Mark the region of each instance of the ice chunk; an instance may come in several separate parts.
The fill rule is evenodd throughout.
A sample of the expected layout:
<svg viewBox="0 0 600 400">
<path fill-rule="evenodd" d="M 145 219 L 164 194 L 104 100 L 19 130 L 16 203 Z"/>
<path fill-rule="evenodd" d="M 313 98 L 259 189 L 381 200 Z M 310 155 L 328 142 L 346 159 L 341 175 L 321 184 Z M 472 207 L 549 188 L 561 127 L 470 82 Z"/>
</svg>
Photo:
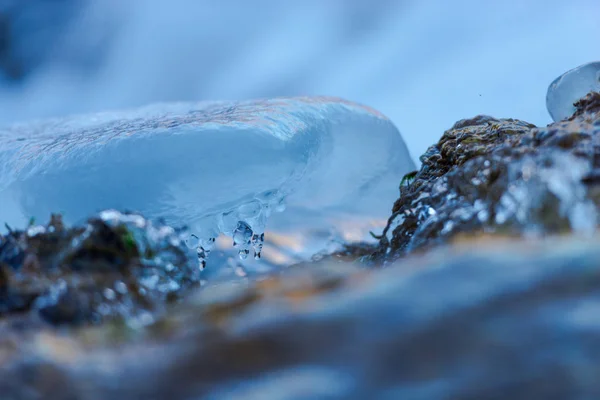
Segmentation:
<svg viewBox="0 0 600 400">
<path fill-rule="evenodd" d="M 551 83 L 547 91 L 546 102 L 547 109 L 553 120 L 558 121 L 567 118 L 572 115 L 575 111 L 574 103 L 592 91 L 596 91 L 600 92 L 600 62 L 591 62 L 568 71 L 560 76 Z"/>
<path fill-rule="evenodd" d="M 402 175 L 415 168 L 401 135 L 391 122 L 381 114 L 369 108 L 337 98 L 319 97 L 305 98 L 280 98 L 233 103 L 226 102 L 161 104 L 134 110 L 73 117 L 12 126 L 0 131 L 0 220 L 19 226 L 32 218 L 44 220 L 53 212 L 63 212 L 66 222 L 75 222 L 105 209 L 135 211 L 154 219 L 160 218 L 173 225 L 185 225 L 198 236 L 191 239 L 202 259 L 206 257 L 215 238 L 221 233 L 241 239 L 239 251 L 245 255 L 253 248 L 256 258 L 260 256 L 268 217 L 275 211 L 287 210 L 271 225 L 278 230 L 291 231 L 304 224 L 327 226 L 337 211 L 376 218 L 386 216 L 398 194 L 396 189 Z"/>
</svg>

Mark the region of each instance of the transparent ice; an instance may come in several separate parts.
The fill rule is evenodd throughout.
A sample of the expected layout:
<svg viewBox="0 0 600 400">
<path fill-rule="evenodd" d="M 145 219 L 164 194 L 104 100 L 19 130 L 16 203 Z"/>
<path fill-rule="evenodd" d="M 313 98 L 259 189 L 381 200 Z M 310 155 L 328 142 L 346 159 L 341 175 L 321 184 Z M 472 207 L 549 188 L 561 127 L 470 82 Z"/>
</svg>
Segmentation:
<svg viewBox="0 0 600 400">
<path fill-rule="evenodd" d="M 562 120 L 571 116 L 575 111 L 574 103 L 592 91 L 596 91 L 600 92 L 600 62 L 591 62 L 568 71 L 560 76 L 551 83 L 548 89 L 546 99 L 547 110 L 554 121 Z"/>
<path fill-rule="evenodd" d="M 173 226 L 186 226 L 192 234 L 187 245 L 196 248 L 203 264 L 220 234 L 232 237 L 239 254 L 244 258 L 252 251 L 256 259 L 267 253 L 267 221 L 274 238 L 292 232 L 322 244 L 322 231 L 339 228 L 356 218 L 384 220 L 398 195 L 397 186 L 403 175 L 415 168 L 401 135 L 388 119 L 373 109 L 337 98 L 305 97 L 301 98 L 279 98 L 241 102 L 181 103 L 160 104 L 132 110 L 71 117 L 11 126 L 0 131 L 0 221 L 21 227 L 32 218 L 43 222 L 54 212 L 63 212 L 66 223 L 76 222 L 105 209 L 139 212 L 150 219 L 161 219 Z M 286 242 L 283 246 L 290 250 L 294 245 Z"/>
</svg>

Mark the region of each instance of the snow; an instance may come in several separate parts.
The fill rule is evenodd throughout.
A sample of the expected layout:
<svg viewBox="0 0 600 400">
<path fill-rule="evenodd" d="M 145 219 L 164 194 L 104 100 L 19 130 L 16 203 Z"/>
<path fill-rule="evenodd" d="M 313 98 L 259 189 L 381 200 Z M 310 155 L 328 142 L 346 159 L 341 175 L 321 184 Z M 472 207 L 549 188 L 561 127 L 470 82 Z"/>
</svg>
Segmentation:
<svg viewBox="0 0 600 400">
<path fill-rule="evenodd" d="M 566 72 L 554 80 L 550 85 L 547 92 L 546 103 L 548 111 L 554 121 L 558 121 L 570 117 L 575 111 L 574 103 L 592 91 L 600 91 L 600 62 L 591 62 L 570 70 Z"/>
<path fill-rule="evenodd" d="M 222 233 L 234 238 L 241 255 L 246 256 L 252 248 L 259 255 L 268 218 L 270 228 L 282 235 L 309 231 L 318 236 L 328 229 L 344 231 L 343 223 L 362 218 L 366 221 L 386 218 L 398 193 L 398 185 L 403 175 L 416 168 L 400 133 L 386 117 L 373 109 L 341 99 L 325 97 L 299 97 L 237 102 L 165 103 L 125 111 L 100 113 L 13 125 L 0 131 L 0 220 L 22 227 L 31 217 L 44 222 L 52 212 L 63 212 L 66 223 L 73 223 L 106 209 L 137 211 L 152 219 L 163 218 L 167 223 L 178 226 L 187 225 L 196 236 L 200 251 L 209 251 L 215 237 Z M 330 238 L 316 238 L 317 248 Z"/>
</svg>

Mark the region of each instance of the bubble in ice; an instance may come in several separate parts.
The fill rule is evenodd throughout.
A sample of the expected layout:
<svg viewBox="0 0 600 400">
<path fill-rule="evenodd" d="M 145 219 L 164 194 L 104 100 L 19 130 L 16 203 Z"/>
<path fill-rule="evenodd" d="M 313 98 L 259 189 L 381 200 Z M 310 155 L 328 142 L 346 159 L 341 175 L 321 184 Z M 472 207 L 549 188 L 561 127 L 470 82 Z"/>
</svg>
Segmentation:
<svg viewBox="0 0 600 400">
<path fill-rule="evenodd" d="M 547 110 L 554 121 L 562 120 L 571 116 L 575 111 L 574 103 L 592 91 L 600 92 L 600 61 L 585 64 L 566 72 L 557 78 L 550 84 L 547 92 L 546 101 Z"/>
</svg>

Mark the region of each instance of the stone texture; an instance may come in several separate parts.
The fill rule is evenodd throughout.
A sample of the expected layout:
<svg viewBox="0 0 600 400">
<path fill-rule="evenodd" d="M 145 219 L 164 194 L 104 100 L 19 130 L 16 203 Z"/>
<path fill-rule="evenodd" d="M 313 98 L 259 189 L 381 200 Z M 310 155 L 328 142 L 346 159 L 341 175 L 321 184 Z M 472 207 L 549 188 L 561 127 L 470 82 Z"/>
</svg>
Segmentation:
<svg viewBox="0 0 600 400">
<path fill-rule="evenodd" d="M 595 231 L 598 219 L 598 177 L 600 173 L 600 93 L 592 93 L 577 103 L 577 111 L 571 118 L 543 127 L 536 127 L 522 121 L 481 116 L 457 122 L 451 129 L 445 132 L 438 143 L 430 147 L 421 158 L 422 168 L 407 178 L 400 186 L 401 195 L 394 205 L 393 213 L 383 234 L 379 248 L 370 260 L 378 263 L 392 260 L 416 250 L 442 243 L 459 233 L 497 233 L 521 236 L 536 236 L 569 232 L 588 233 Z"/>
</svg>

